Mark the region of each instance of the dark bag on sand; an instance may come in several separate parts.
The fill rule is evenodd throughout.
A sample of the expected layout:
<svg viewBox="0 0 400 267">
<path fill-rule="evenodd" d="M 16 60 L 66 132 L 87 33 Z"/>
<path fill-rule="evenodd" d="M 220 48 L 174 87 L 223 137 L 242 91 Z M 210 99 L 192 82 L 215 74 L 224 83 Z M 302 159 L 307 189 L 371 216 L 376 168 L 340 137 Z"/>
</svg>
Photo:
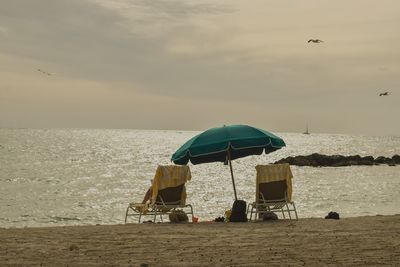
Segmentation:
<svg viewBox="0 0 400 267">
<path fill-rule="evenodd" d="M 230 222 L 247 222 L 246 207 L 246 202 L 242 200 L 235 200 L 232 207 L 231 217 L 230 218 Z"/>
<path fill-rule="evenodd" d="M 329 212 L 327 216 L 325 216 L 325 219 L 338 219 L 336 220 L 340 219 L 339 214 L 335 212 L 331 212 L 333 211 Z"/>
<path fill-rule="evenodd" d="M 263 221 L 276 220 L 278 220 L 278 216 L 273 212 L 268 211 L 264 213 L 262 219 L 263 217 Z"/>
<path fill-rule="evenodd" d="M 188 221 L 188 216 L 181 210 L 174 210 L 169 214 L 169 218 L 170 222 L 175 223 L 189 222 Z"/>
</svg>

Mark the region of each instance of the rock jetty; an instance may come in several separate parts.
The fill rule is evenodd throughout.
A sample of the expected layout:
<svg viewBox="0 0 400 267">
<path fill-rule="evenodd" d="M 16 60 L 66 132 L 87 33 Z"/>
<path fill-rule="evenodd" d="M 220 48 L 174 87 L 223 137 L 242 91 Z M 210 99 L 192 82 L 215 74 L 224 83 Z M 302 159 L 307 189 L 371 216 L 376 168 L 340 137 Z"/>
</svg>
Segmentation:
<svg viewBox="0 0 400 267">
<path fill-rule="evenodd" d="M 395 154 L 392 158 L 380 156 L 376 158 L 369 156 L 365 156 L 363 157 L 359 155 L 350 156 L 336 155 L 326 155 L 315 153 L 310 155 L 304 156 L 298 156 L 283 158 L 274 163 L 288 163 L 291 165 L 301 166 L 324 167 L 337 167 L 357 165 L 370 165 L 368 166 L 386 164 L 390 166 L 400 165 L 400 156 Z"/>
</svg>

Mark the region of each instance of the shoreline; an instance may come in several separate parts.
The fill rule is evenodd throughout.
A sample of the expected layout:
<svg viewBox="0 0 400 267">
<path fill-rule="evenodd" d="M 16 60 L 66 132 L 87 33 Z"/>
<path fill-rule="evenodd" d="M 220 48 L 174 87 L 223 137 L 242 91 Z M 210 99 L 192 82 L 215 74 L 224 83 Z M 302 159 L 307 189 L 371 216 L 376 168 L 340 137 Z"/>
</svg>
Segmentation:
<svg viewBox="0 0 400 267">
<path fill-rule="evenodd" d="M 311 265 L 397 265 L 400 261 L 400 214 L 393 215 L 358 217 L 350 217 L 337 220 L 328 220 L 320 218 L 307 218 L 296 220 L 282 220 L 266 222 L 232 223 L 202 223 L 174 224 L 170 223 L 150 224 L 136 224 L 73 226 L 61 226 L 22 228 L 0 228 L 0 265 L 70 265 L 74 266 L 95 265 L 138 266 L 145 263 L 149 266 L 201 266 L 218 265 L 222 266 Z"/>
</svg>

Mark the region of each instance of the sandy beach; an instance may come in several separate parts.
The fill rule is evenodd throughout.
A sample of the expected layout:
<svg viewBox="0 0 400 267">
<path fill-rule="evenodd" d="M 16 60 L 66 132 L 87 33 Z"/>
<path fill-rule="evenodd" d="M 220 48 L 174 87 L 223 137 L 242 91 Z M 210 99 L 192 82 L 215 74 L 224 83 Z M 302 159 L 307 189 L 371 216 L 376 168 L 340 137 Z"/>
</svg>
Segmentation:
<svg viewBox="0 0 400 267">
<path fill-rule="evenodd" d="M 329 220 L 314 218 L 295 221 L 281 220 L 272 222 L 173 224 L 169 223 L 153 224 L 102 225 L 12 229 L 0 229 L 0 265 L 87 266 L 107 265 L 116 266 L 250 266 L 313 265 L 360 265 L 400 265 L 400 215 L 347 218 L 336 220 Z"/>
</svg>

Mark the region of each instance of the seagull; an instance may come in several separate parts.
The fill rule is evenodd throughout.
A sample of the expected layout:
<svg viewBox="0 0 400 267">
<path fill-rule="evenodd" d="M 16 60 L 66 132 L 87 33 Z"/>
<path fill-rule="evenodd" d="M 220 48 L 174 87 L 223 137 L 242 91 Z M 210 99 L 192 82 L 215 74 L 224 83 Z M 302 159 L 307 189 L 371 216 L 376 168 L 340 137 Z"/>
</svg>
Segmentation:
<svg viewBox="0 0 400 267">
<path fill-rule="evenodd" d="M 322 40 L 318 39 L 310 39 L 309 38 L 308 43 L 312 42 L 315 43 L 319 43 L 324 42 Z"/>
<path fill-rule="evenodd" d="M 388 96 L 389 92 L 383 92 L 385 93 L 380 93 L 379 96 Z"/>
<path fill-rule="evenodd" d="M 41 73 L 49 76 L 52 75 L 51 73 L 44 71 L 40 69 L 37 69 L 37 71 L 41 72 Z"/>
</svg>

